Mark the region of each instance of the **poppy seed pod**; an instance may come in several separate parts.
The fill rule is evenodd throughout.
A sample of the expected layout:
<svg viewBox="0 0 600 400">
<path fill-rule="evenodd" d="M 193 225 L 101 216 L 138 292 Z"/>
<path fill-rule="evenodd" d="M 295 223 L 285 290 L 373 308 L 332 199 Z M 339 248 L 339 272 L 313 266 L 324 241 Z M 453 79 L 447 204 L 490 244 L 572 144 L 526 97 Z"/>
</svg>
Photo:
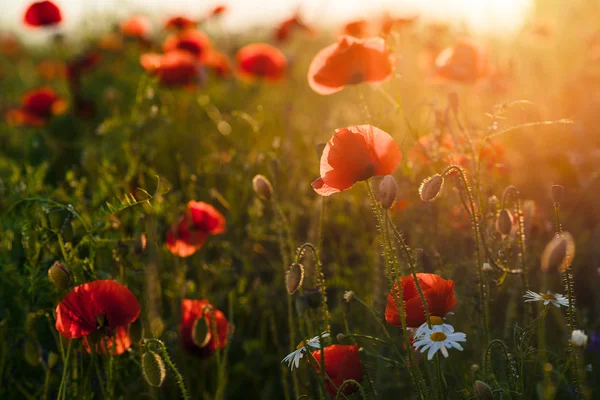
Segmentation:
<svg viewBox="0 0 600 400">
<path fill-rule="evenodd" d="M 293 263 L 290 268 L 286 274 L 286 286 L 287 290 L 290 295 L 296 292 L 303 282 L 304 274 L 304 268 L 302 264 Z"/>
<path fill-rule="evenodd" d="M 441 192 L 444 183 L 444 179 L 441 175 L 437 174 L 424 180 L 421 184 L 419 188 L 419 195 L 423 201 L 433 201 L 438 197 Z"/>
<path fill-rule="evenodd" d="M 203 317 L 198 317 L 194 323 L 192 329 L 192 338 L 194 342 L 198 347 L 202 348 L 206 346 L 210 341 L 212 335 L 209 330 L 208 321 Z"/>
<path fill-rule="evenodd" d="M 476 400 L 493 400 L 494 398 L 492 390 L 490 386 L 485 383 L 481 381 L 477 380 L 473 385 L 473 389 L 475 396 Z"/>
<path fill-rule="evenodd" d="M 562 233 L 554 237 L 546 246 L 542 254 L 541 261 L 541 267 L 542 271 L 547 272 L 550 270 L 558 269 L 558 271 L 563 272 L 567 270 L 571 266 L 575 253 L 575 243 L 571 235 L 567 232 L 562 232 Z"/>
<path fill-rule="evenodd" d="M 509 210 L 505 209 L 501 209 L 499 213 L 496 223 L 496 229 L 503 235 L 509 235 L 512 229 L 512 220 L 513 222 L 512 214 Z"/>
<path fill-rule="evenodd" d="M 273 189 L 272 185 L 268 179 L 264 176 L 259 174 L 254 177 L 252 181 L 254 191 L 257 193 L 259 197 L 265 200 L 271 200 L 273 193 Z"/>
<path fill-rule="evenodd" d="M 382 180 L 379 187 L 379 195 L 381 206 L 385 209 L 390 209 L 395 200 L 398 186 L 396 181 L 392 175 L 386 175 Z"/>
<path fill-rule="evenodd" d="M 561 185 L 552 185 L 551 190 L 551 197 L 553 201 L 555 206 L 559 206 L 562 202 L 564 197 L 564 187 Z"/>
<path fill-rule="evenodd" d="M 142 372 L 144 377 L 148 384 L 154 387 L 160 387 L 163 383 L 166 377 L 166 372 L 164 362 L 160 356 L 161 355 L 151 351 L 147 351 L 142 356 Z"/>
<path fill-rule="evenodd" d="M 60 261 L 56 261 L 50 268 L 48 271 L 48 277 L 51 282 L 59 289 L 64 290 L 68 289 L 71 283 L 71 277 L 69 271 Z"/>
</svg>

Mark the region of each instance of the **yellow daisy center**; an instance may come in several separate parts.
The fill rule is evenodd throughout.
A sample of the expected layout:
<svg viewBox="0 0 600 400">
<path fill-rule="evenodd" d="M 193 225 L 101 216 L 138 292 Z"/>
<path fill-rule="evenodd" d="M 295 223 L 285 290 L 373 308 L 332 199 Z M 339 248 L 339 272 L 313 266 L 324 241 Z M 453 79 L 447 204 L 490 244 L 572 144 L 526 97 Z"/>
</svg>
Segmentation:
<svg viewBox="0 0 600 400">
<path fill-rule="evenodd" d="M 306 341 L 301 341 L 296 348 L 296 350 L 299 350 L 305 347 L 306 345 Z"/>
<path fill-rule="evenodd" d="M 443 332 L 434 332 L 430 334 L 430 338 L 432 341 L 439 342 L 444 341 L 447 337 L 445 333 Z"/>
<path fill-rule="evenodd" d="M 431 316 L 430 319 L 432 325 L 443 325 L 444 323 L 443 319 L 441 317 L 435 316 Z"/>
<path fill-rule="evenodd" d="M 555 295 L 551 294 L 545 294 L 541 295 L 542 299 L 546 300 L 555 301 L 556 299 Z"/>
</svg>

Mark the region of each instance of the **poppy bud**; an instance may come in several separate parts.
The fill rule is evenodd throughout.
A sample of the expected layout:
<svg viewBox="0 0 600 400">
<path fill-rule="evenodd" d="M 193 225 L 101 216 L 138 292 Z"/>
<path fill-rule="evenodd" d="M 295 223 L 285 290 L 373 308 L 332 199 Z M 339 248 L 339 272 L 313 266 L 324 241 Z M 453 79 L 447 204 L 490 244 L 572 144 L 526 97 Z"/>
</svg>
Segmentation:
<svg viewBox="0 0 600 400">
<path fill-rule="evenodd" d="M 28 364 L 35 366 L 39 365 L 40 359 L 40 352 L 39 348 L 37 344 L 34 340 L 30 339 L 25 339 L 24 344 L 24 357 Z"/>
<path fill-rule="evenodd" d="M 286 274 L 286 284 L 287 290 L 290 295 L 296 292 L 303 282 L 304 274 L 304 268 L 302 264 L 293 263 L 290 268 Z"/>
<path fill-rule="evenodd" d="M 554 237 L 546 246 L 542 254 L 541 261 L 541 269 L 545 272 L 555 268 L 562 272 L 566 271 L 571 265 L 575 252 L 575 244 L 571 235 L 567 232 L 563 232 L 559 235 Z"/>
<path fill-rule="evenodd" d="M 48 368 L 52 369 L 58 362 L 59 360 L 59 355 L 51 351 L 48 356 L 48 362 L 47 360 Z"/>
<path fill-rule="evenodd" d="M 474 384 L 473 388 L 476 400 L 493 400 L 494 398 L 492 390 L 490 386 L 485 383 L 481 381 L 477 380 Z"/>
<path fill-rule="evenodd" d="M 512 215 L 510 211 L 506 209 L 502 209 L 499 213 L 496 223 L 496 229 L 503 235 L 509 235 L 512 229 L 512 219 L 513 221 Z"/>
<path fill-rule="evenodd" d="M 395 200 L 398 186 L 396 181 L 392 175 L 386 175 L 382 180 L 379 187 L 379 197 L 381 202 L 381 206 L 385 209 L 389 209 L 392 205 Z"/>
<path fill-rule="evenodd" d="M 209 327 L 208 321 L 202 316 L 197 318 L 193 324 L 192 329 L 192 338 L 194 342 L 198 347 L 203 348 L 210 342 L 212 336 Z"/>
<path fill-rule="evenodd" d="M 564 187 L 561 185 L 552 185 L 551 190 L 551 197 L 553 201 L 555 206 L 559 206 L 562 203 L 564 195 Z"/>
<path fill-rule="evenodd" d="M 348 336 L 342 333 L 338 333 L 336 336 L 336 341 L 337 339 L 338 343 L 343 343 L 347 337 Z"/>
<path fill-rule="evenodd" d="M 66 219 L 68 215 L 66 211 L 62 209 L 59 209 L 55 210 L 49 211 L 47 215 L 49 224 L 52 229 L 57 230 L 61 229 L 65 220 Z"/>
<path fill-rule="evenodd" d="M 444 179 L 441 175 L 437 174 L 428 178 L 423 181 L 419 188 L 419 195 L 423 201 L 433 201 L 438 197 L 441 192 L 444 183 Z"/>
<path fill-rule="evenodd" d="M 151 351 L 147 351 L 142 356 L 142 372 L 145 379 L 149 385 L 156 387 L 160 387 L 164 381 L 166 377 L 166 372 L 164 362 L 160 356 L 161 355 Z"/>
<path fill-rule="evenodd" d="M 253 182 L 253 190 L 257 193 L 259 197 L 265 200 L 271 200 L 273 193 L 273 188 L 269 180 L 265 176 L 261 175 L 256 175 L 253 179 L 252 184 Z"/>
<path fill-rule="evenodd" d="M 58 289 L 65 290 L 69 288 L 71 283 L 71 277 L 68 269 L 60 262 L 56 261 L 48 271 L 48 278 Z"/>
<path fill-rule="evenodd" d="M 308 302 L 308 296 L 306 295 L 298 295 L 295 300 L 295 304 L 296 312 L 297 312 L 299 316 L 303 316 L 307 310 L 309 305 Z"/>
</svg>

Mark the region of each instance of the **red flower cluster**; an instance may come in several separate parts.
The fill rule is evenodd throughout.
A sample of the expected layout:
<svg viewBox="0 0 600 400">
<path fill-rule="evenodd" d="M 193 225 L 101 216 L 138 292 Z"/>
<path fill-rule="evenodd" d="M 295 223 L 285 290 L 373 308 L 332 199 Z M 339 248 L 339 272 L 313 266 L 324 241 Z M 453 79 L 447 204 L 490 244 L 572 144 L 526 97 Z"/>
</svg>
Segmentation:
<svg viewBox="0 0 600 400">
<path fill-rule="evenodd" d="M 7 120 L 11 123 L 17 125 L 22 125 L 39 127 L 43 126 L 55 115 L 62 114 L 66 109 L 66 102 L 58 96 L 54 90 L 50 88 L 41 88 L 27 92 L 24 96 L 20 108 L 9 111 L 7 115 Z"/>
<path fill-rule="evenodd" d="M 205 61 L 211 49 L 211 44 L 209 38 L 203 33 L 197 30 L 192 29 L 188 29 L 170 36 L 163 42 L 163 52 L 168 53 L 174 51 L 182 51 L 187 52 L 193 56 L 200 62 Z"/>
<path fill-rule="evenodd" d="M 435 60 L 436 68 L 432 77 L 432 82 L 436 82 L 443 83 L 448 82 L 467 83 L 465 84 L 473 83 L 489 75 L 491 70 L 490 69 L 488 54 L 485 48 L 468 39 L 463 39 L 456 42 L 455 46 L 447 48 L 440 53 Z"/>
<path fill-rule="evenodd" d="M 175 17 L 169 18 L 165 24 L 165 30 L 183 30 L 190 29 L 194 28 L 197 24 L 197 22 L 184 16 L 177 16 Z"/>
<path fill-rule="evenodd" d="M 193 254 L 203 246 L 209 236 L 219 234 L 225 232 L 226 224 L 225 219 L 222 214 L 209 204 L 203 202 L 189 201 L 185 214 L 180 218 L 179 222 L 171 227 L 167 233 L 166 240 L 167 246 L 172 253 L 180 257 L 187 257 Z"/>
<path fill-rule="evenodd" d="M 241 48 L 237 53 L 238 72 L 241 77 L 248 80 L 261 79 L 268 82 L 277 82 L 283 79 L 287 65 L 287 60 L 280 50 L 270 45 L 263 43 L 253 43 Z"/>
<path fill-rule="evenodd" d="M 320 161 L 320 177 L 312 183 L 313 189 L 322 196 L 326 196 L 349 189 L 358 181 L 366 180 L 373 176 L 384 176 L 392 173 L 399 165 L 402 155 L 399 147 L 390 135 L 380 129 L 370 125 L 359 125 L 346 128 L 337 129 L 334 135 L 325 146 Z"/>
<path fill-rule="evenodd" d="M 331 345 L 324 348 L 324 370 L 334 384 L 325 379 L 325 387 L 328 393 L 334 397 L 337 395 L 338 390 L 345 380 L 351 379 L 360 382 L 363 377 L 363 370 L 357 344 L 352 346 L 348 345 Z M 308 358 L 318 374 L 320 373 L 321 350 L 312 351 L 313 358 Z M 347 384 L 341 393 L 347 395 L 352 394 L 358 390 L 357 386 L 353 384 Z"/>
<path fill-rule="evenodd" d="M 347 85 L 365 82 L 374 83 L 385 81 L 392 76 L 394 68 L 394 59 L 390 54 L 382 38 L 357 39 L 351 36 L 341 36 L 337 42 L 321 50 L 314 58 L 310 65 L 308 72 L 308 84 L 316 92 L 323 95 L 335 93 L 341 90 Z"/>
<path fill-rule="evenodd" d="M 443 317 L 455 307 L 456 303 L 456 299 L 454 293 L 454 282 L 450 280 L 445 280 L 438 275 L 426 273 L 417 273 L 417 278 L 426 300 L 430 315 L 432 316 Z M 407 326 L 413 328 L 417 328 L 427 321 L 422 300 L 416 286 L 413 276 L 409 275 L 401 278 L 402 297 L 404 301 L 404 308 Z M 385 317 L 388 324 L 396 326 L 401 326 L 401 318 L 396 305 L 395 294 L 391 291 L 387 299 L 387 303 L 385 313 Z M 399 296 L 398 286 L 396 282 L 394 289 Z"/>
<path fill-rule="evenodd" d="M 195 58 L 186 51 L 172 51 L 165 54 L 150 53 L 143 54 L 140 58 L 140 63 L 145 70 L 152 75 L 157 76 L 161 84 L 168 86 L 180 86 L 193 85 L 198 81 L 200 72 L 200 67 Z"/>
<path fill-rule="evenodd" d="M 32 4 L 28 7 L 24 15 L 23 20 L 26 25 L 33 27 L 39 27 L 52 26 L 58 24 L 62 21 L 62 14 L 58 6 L 51 1 L 40 1 Z"/>
<path fill-rule="evenodd" d="M 220 310 L 213 308 L 208 300 L 198 300 L 184 299 L 181 303 L 181 321 L 179 327 L 179 332 L 184 348 L 191 353 L 200 357 L 205 358 L 211 356 L 216 350 L 226 346 L 229 332 L 229 323 L 225 316 Z M 194 324 L 200 317 L 204 319 L 208 329 L 207 335 L 210 339 L 201 347 L 193 340 L 193 330 Z M 215 341 L 214 333 L 216 328 L 217 336 Z"/>
</svg>

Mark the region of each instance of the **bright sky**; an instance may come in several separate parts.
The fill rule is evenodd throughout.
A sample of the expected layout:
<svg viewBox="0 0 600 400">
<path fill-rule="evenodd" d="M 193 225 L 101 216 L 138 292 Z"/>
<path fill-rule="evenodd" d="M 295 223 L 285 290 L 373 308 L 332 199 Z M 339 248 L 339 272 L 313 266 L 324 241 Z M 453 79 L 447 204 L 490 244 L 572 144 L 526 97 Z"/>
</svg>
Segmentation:
<svg viewBox="0 0 600 400">
<path fill-rule="evenodd" d="M 229 11 L 222 19 L 223 28 L 237 30 L 263 23 L 275 23 L 288 16 L 299 6 L 307 23 L 320 24 L 336 24 L 355 18 L 388 10 L 394 15 L 402 16 L 417 13 L 423 17 L 441 21 L 463 21 L 474 30 L 481 32 L 504 32 L 518 30 L 531 7 L 532 0 L 221 0 L 53 0 L 62 8 L 65 21 L 65 29 L 72 28 L 84 19 L 87 24 L 96 25 L 104 19 L 93 19 L 94 14 L 124 16 L 134 12 L 142 12 L 162 20 L 167 16 L 179 13 L 195 16 L 200 16 L 216 5 L 223 4 L 228 5 Z M 0 0 L 0 30 L 11 29 L 21 34 L 29 31 L 20 24 L 24 10 L 33 0 Z"/>
</svg>

